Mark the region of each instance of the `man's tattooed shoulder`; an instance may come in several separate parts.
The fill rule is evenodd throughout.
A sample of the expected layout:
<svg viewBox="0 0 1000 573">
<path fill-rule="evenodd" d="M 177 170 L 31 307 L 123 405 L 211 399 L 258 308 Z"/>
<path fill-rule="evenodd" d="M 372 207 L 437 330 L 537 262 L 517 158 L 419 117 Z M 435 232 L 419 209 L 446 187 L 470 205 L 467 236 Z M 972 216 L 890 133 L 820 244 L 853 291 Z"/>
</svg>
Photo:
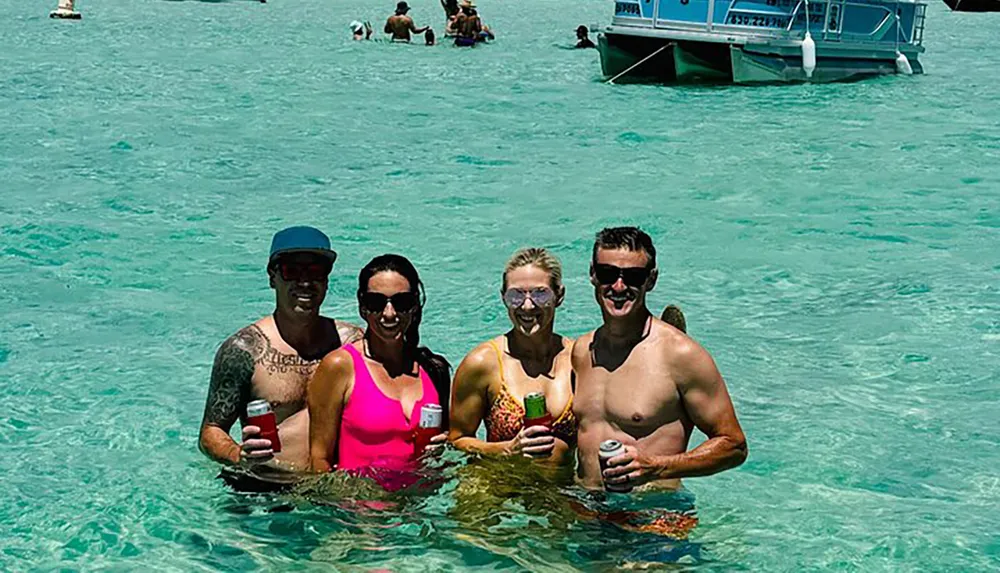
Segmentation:
<svg viewBox="0 0 1000 573">
<path fill-rule="evenodd" d="M 248 353 L 254 362 L 258 361 L 266 352 L 271 347 L 270 342 L 261 329 L 256 324 L 252 324 L 237 332 L 223 343 L 223 348 L 229 346 L 236 349 L 242 350 Z"/>
<path fill-rule="evenodd" d="M 342 346 L 362 339 L 364 335 L 364 331 L 359 327 L 350 323 L 337 320 L 335 323 Z"/>
<path fill-rule="evenodd" d="M 266 339 L 258 327 L 252 325 L 241 330 L 224 341 L 216 354 L 211 375 L 211 379 L 204 416 L 204 423 L 217 425 L 226 429 L 234 423 L 249 397 L 255 362 L 263 351 L 261 341 Z"/>
</svg>

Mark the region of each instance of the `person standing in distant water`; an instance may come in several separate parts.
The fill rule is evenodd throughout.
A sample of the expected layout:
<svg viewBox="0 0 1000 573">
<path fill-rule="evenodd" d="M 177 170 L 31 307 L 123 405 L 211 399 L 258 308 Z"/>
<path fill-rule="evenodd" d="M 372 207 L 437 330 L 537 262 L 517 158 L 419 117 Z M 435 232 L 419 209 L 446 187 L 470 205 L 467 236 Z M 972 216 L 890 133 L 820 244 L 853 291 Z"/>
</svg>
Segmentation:
<svg viewBox="0 0 1000 573">
<path fill-rule="evenodd" d="M 454 27 L 457 33 L 455 44 L 458 46 L 468 47 L 473 46 L 478 42 L 483 42 L 494 39 L 493 35 L 483 23 L 476 9 L 475 3 L 470 0 L 463 0 L 460 6 L 460 12 L 456 18 Z"/>
<path fill-rule="evenodd" d="M 578 380 L 573 412 L 579 418 L 577 479 L 586 487 L 597 489 L 604 483 L 620 487 L 678 488 L 681 478 L 710 475 L 741 465 L 747 457 L 747 444 L 724 381 L 709 353 L 678 329 L 652 317 L 646 306 L 646 295 L 655 285 L 657 277 L 655 248 L 648 234 L 634 227 L 604 228 L 597 236 L 593 250 L 590 276 L 604 320 L 601 327 L 580 337 L 574 345 L 572 361 Z M 610 438 L 624 443 L 626 453 L 609 459 L 603 472 L 599 462 L 599 445 Z M 690 452 L 686 449 L 695 426 L 709 438 Z"/>
<path fill-rule="evenodd" d="M 587 27 L 581 24 L 576 31 L 576 36 L 578 40 L 577 44 L 574 47 L 578 49 L 595 48 L 595 44 L 589 39 L 588 34 L 589 32 Z"/>
<path fill-rule="evenodd" d="M 458 0 L 440 0 L 441 4 L 446 16 L 446 22 L 449 21 L 459 14 L 459 9 Z"/>
<path fill-rule="evenodd" d="M 394 15 L 388 18 L 385 25 L 384 32 L 392 35 L 391 41 L 411 42 L 411 33 L 416 34 L 422 34 L 427 31 L 430 27 L 417 28 L 408 13 L 410 9 L 406 1 L 401 1 L 397 3 L 396 11 Z"/>
<path fill-rule="evenodd" d="M 266 472 L 278 477 L 282 474 L 265 470 L 303 470 L 308 468 L 308 413 L 306 409 L 306 389 L 308 381 L 324 356 L 345 344 L 360 339 L 362 332 L 358 327 L 322 316 L 319 311 L 327 292 L 329 275 L 337 256 L 325 234 L 313 227 L 290 227 L 273 236 L 267 268 L 271 288 L 275 291 L 276 307 L 273 313 L 240 330 L 222 343 L 215 357 L 199 439 L 199 448 L 208 457 L 227 466 L 254 468 L 254 474 L 263 477 Z M 268 400 L 276 415 L 282 451 L 274 456 L 270 441 L 259 438 L 260 428 L 246 424 L 246 410 L 249 402 L 258 399 Z M 259 488 L 266 484 L 229 470 L 221 476 L 236 487 Z M 243 422 L 241 442 L 237 443 L 228 433 L 237 419 Z"/>
<path fill-rule="evenodd" d="M 431 46 L 435 45 L 436 41 L 435 35 L 432 29 L 428 29 L 425 34 L 425 43 L 427 46 Z"/>
<path fill-rule="evenodd" d="M 370 40 L 373 33 L 373 30 L 369 22 L 362 23 L 359 21 L 353 21 L 350 25 L 352 32 L 353 40 L 357 41 L 364 40 Z"/>
</svg>

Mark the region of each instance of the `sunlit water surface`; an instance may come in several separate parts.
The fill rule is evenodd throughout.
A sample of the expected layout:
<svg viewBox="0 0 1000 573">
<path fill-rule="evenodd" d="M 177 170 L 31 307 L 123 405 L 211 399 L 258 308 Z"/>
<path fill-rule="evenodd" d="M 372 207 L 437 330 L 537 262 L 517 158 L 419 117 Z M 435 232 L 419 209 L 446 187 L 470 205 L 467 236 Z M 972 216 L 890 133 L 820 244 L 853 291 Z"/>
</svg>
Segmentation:
<svg viewBox="0 0 1000 573">
<path fill-rule="evenodd" d="M 380 25 L 393 3 L 274 0 L 269 3 L 81 0 L 82 23 L 48 20 L 54 2 L 0 0 L 0 444 L 4 494 L 0 498 L 0 570 L 102 568 L 192 571 L 289 568 L 298 570 L 591 569 L 663 562 L 698 570 L 979 571 L 999 567 L 1000 423 L 1000 258 L 1000 90 L 997 15 L 957 15 L 932 2 L 926 32 L 925 76 L 817 86 L 723 87 L 605 86 L 595 51 L 569 51 L 576 25 L 608 22 L 610 2 L 482 1 L 479 9 L 500 36 L 494 45 L 467 50 L 350 42 L 346 23 L 357 18 Z M 263 269 L 271 233 L 297 222 L 325 228 L 341 253 L 325 310 L 339 318 L 357 320 L 352 294 L 358 270 L 370 257 L 390 250 L 410 256 L 424 275 L 428 299 L 423 340 L 457 364 L 468 348 L 507 326 L 497 293 L 502 262 L 519 245 L 550 246 L 564 261 L 569 295 L 556 324 L 562 333 L 578 336 L 600 320 L 585 274 L 594 231 L 608 224 L 639 224 L 655 236 L 662 273 L 651 302 L 683 306 L 692 335 L 712 352 L 726 378 L 750 442 L 751 457 L 739 470 L 686 483 L 701 522 L 686 543 L 625 530 L 564 511 L 577 492 L 548 491 L 522 479 L 523 498 L 490 493 L 489 476 L 516 472 L 465 466 L 454 452 L 444 459 L 443 480 L 429 490 L 390 495 L 327 483 L 326 495 L 250 498 L 227 491 L 195 446 L 213 352 L 225 336 L 271 310 L 272 298 Z M 413 17 L 441 28 L 441 8 L 432 0 L 413 0 Z M 671 500 L 645 499 L 634 504 L 655 507 Z"/>
</svg>

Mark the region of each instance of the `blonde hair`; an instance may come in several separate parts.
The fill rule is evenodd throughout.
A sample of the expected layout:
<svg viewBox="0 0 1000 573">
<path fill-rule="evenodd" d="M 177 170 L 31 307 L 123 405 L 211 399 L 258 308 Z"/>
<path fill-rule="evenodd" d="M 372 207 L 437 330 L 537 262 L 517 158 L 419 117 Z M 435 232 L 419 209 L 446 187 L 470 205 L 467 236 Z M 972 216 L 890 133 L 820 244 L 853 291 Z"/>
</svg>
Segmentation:
<svg viewBox="0 0 1000 573">
<path fill-rule="evenodd" d="M 562 269 L 560 261 L 545 248 L 531 247 L 520 249 L 513 254 L 507 262 L 504 269 L 502 284 L 503 291 L 507 289 L 507 274 L 514 270 L 526 266 L 535 266 L 549 273 L 551 287 L 558 294 L 562 289 Z"/>
</svg>

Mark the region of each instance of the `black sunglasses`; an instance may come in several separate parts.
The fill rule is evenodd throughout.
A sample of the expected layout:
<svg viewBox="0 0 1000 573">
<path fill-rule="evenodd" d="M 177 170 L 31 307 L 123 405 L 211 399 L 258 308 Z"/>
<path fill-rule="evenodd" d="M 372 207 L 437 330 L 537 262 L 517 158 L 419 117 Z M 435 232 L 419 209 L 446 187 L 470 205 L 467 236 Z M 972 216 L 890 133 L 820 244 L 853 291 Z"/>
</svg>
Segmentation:
<svg viewBox="0 0 1000 573">
<path fill-rule="evenodd" d="M 374 313 L 382 313 L 390 301 L 395 311 L 402 313 L 408 313 L 415 309 L 419 304 L 419 300 L 417 294 L 412 292 L 404 292 L 395 294 L 391 296 L 387 296 L 381 293 L 373 292 L 364 292 L 360 298 L 360 302 L 363 308 L 368 311 Z"/>
<path fill-rule="evenodd" d="M 319 282 L 326 281 L 332 269 L 332 264 L 328 262 L 298 263 L 283 261 L 279 261 L 275 265 L 281 278 L 287 282 L 297 282 L 302 281 Z"/>
<path fill-rule="evenodd" d="M 620 277 L 626 286 L 635 288 L 639 288 L 643 286 L 650 276 L 652 269 L 647 267 L 620 267 L 612 265 L 602 264 L 594 264 L 593 269 L 598 282 L 603 285 L 613 285 Z"/>
</svg>

